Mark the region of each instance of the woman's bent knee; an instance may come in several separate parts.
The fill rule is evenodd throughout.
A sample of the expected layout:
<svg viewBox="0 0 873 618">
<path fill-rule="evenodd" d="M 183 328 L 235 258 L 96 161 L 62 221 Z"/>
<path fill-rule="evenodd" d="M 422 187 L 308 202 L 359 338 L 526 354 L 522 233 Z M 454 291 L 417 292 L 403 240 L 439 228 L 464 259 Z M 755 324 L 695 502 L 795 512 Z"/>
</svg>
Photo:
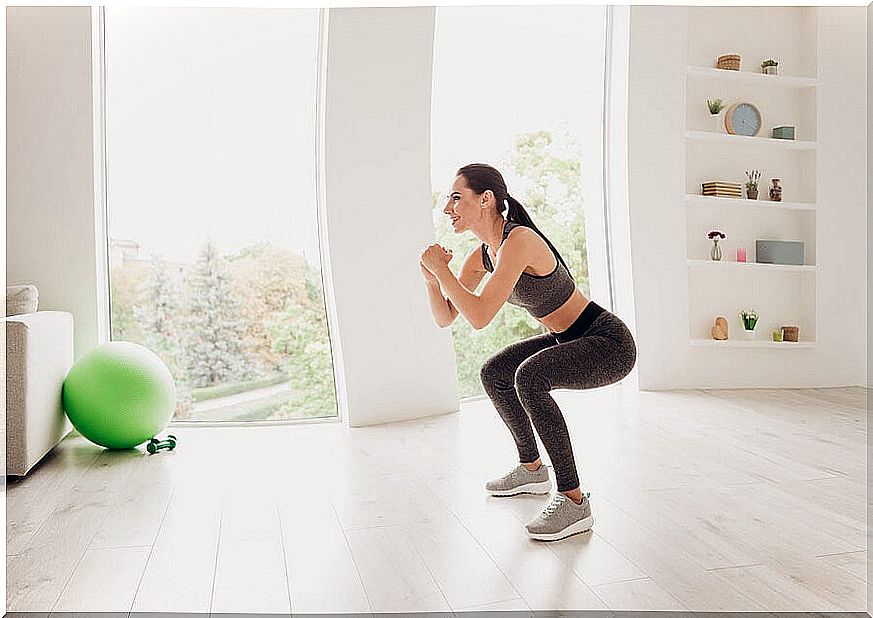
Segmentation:
<svg viewBox="0 0 873 618">
<path fill-rule="evenodd" d="M 483 385 L 502 385 L 507 383 L 512 384 L 511 376 L 506 376 L 507 373 L 502 364 L 497 356 L 487 359 L 480 368 L 480 379 Z"/>
<path fill-rule="evenodd" d="M 537 367 L 535 363 L 525 361 L 516 370 L 514 376 L 514 384 L 520 399 L 526 395 L 541 394 L 549 391 L 551 387 L 549 379 L 547 375 Z"/>
</svg>

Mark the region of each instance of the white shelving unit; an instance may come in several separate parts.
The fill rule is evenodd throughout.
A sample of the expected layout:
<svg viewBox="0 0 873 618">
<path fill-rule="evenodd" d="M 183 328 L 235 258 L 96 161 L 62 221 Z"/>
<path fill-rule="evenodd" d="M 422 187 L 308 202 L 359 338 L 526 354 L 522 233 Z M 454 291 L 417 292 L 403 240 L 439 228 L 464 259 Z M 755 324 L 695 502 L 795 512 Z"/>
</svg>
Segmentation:
<svg viewBox="0 0 873 618">
<path fill-rule="evenodd" d="M 698 259 L 687 259 L 688 267 L 698 267 L 720 269 L 734 269 L 763 271 L 767 270 L 772 271 L 795 272 L 815 272 L 817 267 L 814 265 L 787 265 L 746 262 L 726 261 L 718 261 Z"/>
<path fill-rule="evenodd" d="M 795 89 L 813 88 L 818 86 L 818 79 L 806 77 L 776 76 L 746 71 L 726 71 L 721 69 L 699 66 L 688 66 L 686 70 L 687 75 L 693 78 L 710 78 L 728 80 L 738 83 L 745 83 Z"/>
<path fill-rule="evenodd" d="M 776 202 L 761 200 L 756 200 L 716 197 L 691 194 L 686 194 L 686 203 L 691 207 L 709 206 L 734 208 L 739 207 L 756 209 L 763 208 L 772 208 L 778 210 L 789 210 L 816 211 L 818 206 L 814 203 L 790 202 L 783 201 Z"/>
<path fill-rule="evenodd" d="M 817 134 L 818 84 L 815 7 L 780 7 L 766 13 L 769 22 L 735 18 L 722 7 L 695 7 L 689 14 L 689 36 L 685 85 L 685 157 L 686 253 L 689 312 L 689 346 L 743 349 L 808 349 L 816 346 L 817 246 L 818 213 L 824 207 L 817 193 Z M 763 127 L 755 137 L 733 135 L 712 123 L 705 100 L 721 98 L 727 106 L 744 100 L 755 104 L 762 111 Z M 799 240 L 804 242 L 804 265 L 758 264 L 755 260 L 755 240 Z M 761 170 L 758 200 L 700 196 L 702 182 L 719 181 L 746 184 L 745 170 Z M 745 340 L 738 313 L 745 308 L 756 308 L 759 315 L 757 340 Z M 791 324 L 800 327 L 800 342 L 771 342 L 771 329 Z M 726 53 L 739 53 L 742 58 L 741 71 L 714 69 L 717 56 Z M 711 340 L 709 331 L 717 315 L 728 318 L 730 340 Z M 709 256 L 712 243 L 705 234 L 715 228 L 728 236 L 721 241 L 722 261 L 713 261 Z M 796 141 L 770 138 L 773 126 L 795 125 Z M 758 71 L 761 60 L 770 57 L 778 59 L 780 75 L 767 75 Z M 769 201 L 771 178 L 780 178 L 784 202 Z M 745 247 L 747 262 L 736 262 L 736 248 Z M 716 32 L 706 26 L 715 22 L 723 24 Z"/>
<path fill-rule="evenodd" d="M 751 341 L 739 339 L 718 340 L 708 339 L 693 339 L 689 342 L 694 346 L 717 347 L 742 348 L 787 349 L 811 348 L 815 347 L 815 342 L 806 341 L 790 342 L 778 342 L 762 340 L 753 340 Z"/>
<path fill-rule="evenodd" d="M 760 136 L 753 137 L 706 131 L 686 131 L 686 139 L 693 141 L 703 141 L 719 143 L 727 145 L 734 144 L 761 146 L 777 149 L 794 150 L 814 150 L 817 146 L 817 142 L 769 138 Z"/>
</svg>

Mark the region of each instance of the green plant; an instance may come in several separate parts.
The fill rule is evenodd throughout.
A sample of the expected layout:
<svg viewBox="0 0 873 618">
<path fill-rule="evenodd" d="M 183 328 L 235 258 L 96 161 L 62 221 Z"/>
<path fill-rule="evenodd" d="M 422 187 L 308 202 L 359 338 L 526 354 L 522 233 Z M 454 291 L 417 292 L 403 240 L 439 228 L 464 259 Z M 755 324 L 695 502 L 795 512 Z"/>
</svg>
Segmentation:
<svg viewBox="0 0 873 618">
<path fill-rule="evenodd" d="M 710 113 L 714 115 L 719 113 L 723 109 L 726 107 L 722 99 L 718 99 L 712 100 L 707 99 L 707 105 L 709 109 Z"/>
<path fill-rule="evenodd" d="M 749 189 L 757 189 L 758 185 L 758 181 L 760 177 L 761 172 L 757 170 L 746 171 L 747 178 L 750 179 L 744 185 Z"/>
<path fill-rule="evenodd" d="M 740 316 L 745 330 L 754 330 L 755 327 L 758 320 L 758 315 L 756 309 L 753 308 L 747 311 L 745 309 L 741 311 Z"/>
<path fill-rule="evenodd" d="M 778 66 L 778 62 L 776 60 L 772 59 L 765 59 L 761 64 L 761 68 L 765 68 L 769 66 Z"/>
</svg>

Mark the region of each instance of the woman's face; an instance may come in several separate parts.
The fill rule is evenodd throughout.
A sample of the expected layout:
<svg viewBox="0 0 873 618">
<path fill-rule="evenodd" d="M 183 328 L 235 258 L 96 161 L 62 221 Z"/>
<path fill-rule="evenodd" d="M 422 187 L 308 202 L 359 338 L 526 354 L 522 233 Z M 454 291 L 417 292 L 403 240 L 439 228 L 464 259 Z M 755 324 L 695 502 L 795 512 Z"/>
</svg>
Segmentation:
<svg viewBox="0 0 873 618">
<path fill-rule="evenodd" d="M 453 230 L 459 232 L 469 228 L 471 224 L 480 220 L 485 212 L 482 206 L 482 196 L 475 193 L 467 186 L 466 179 L 462 176 L 457 176 L 447 197 L 447 202 L 443 212 L 450 217 Z"/>
</svg>

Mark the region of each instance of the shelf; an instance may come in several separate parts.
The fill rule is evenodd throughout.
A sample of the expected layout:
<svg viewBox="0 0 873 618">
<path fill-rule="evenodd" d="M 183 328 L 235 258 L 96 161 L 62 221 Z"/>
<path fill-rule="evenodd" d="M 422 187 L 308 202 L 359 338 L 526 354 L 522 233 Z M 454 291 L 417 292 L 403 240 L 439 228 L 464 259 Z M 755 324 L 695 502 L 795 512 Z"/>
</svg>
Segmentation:
<svg viewBox="0 0 873 618">
<path fill-rule="evenodd" d="M 714 78 L 728 80 L 735 83 L 759 84 L 774 85 L 785 88 L 801 89 L 817 87 L 819 81 L 815 78 L 775 75 L 770 75 L 748 71 L 735 71 L 715 68 L 695 66 L 687 66 L 686 75 L 690 77 L 701 78 Z"/>
<path fill-rule="evenodd" d="M 751 262 L 721 261 L 698 259 L 687 259 L 687 263 L 689 267 L 706 267 L 736 269 L 746 269 L 758 271 L 806 272 L 815 272 L 817 268 L 815 265 L 794 265 L 766 264 Z"/>
<path fill-rule="evenodd" d="M 732 207 L 737 206 L 756 208 L 768 208 L 781 210 L 817 211 L 817 205 L 813 203 L 789 202 L 775 202 L 767 200 L 757 200 L 717 197 L 692 194 L 686 194 L 686 201 L 689 205 L 696 204 L 703 205 L 726 206 Z"/>
<path fill-rule="evenodd" d="M 769 138 L 757 136 L 743 136 L 726 133 L 720 133 L 709 131 L 686 131 L 685 136 L 687 140 L 701 142 L 711 142 L 727 144 L 732 143 L 743 144 L 759 143 L 768 147 L 783 149 L 798 150 L 814 150 L 817 146 L 818 142 Z"/>
<path fill-rule="evenodd" d="M 782 342 L 749 340 L 737 339 L 720 340 L 706 339 L 690 339 L 690 345 L 694 346 L 715 347 L 757 348 L 774 348 L 787 349 L 812 348 L 816 346 L 816 341 Z"/>
</svg>

